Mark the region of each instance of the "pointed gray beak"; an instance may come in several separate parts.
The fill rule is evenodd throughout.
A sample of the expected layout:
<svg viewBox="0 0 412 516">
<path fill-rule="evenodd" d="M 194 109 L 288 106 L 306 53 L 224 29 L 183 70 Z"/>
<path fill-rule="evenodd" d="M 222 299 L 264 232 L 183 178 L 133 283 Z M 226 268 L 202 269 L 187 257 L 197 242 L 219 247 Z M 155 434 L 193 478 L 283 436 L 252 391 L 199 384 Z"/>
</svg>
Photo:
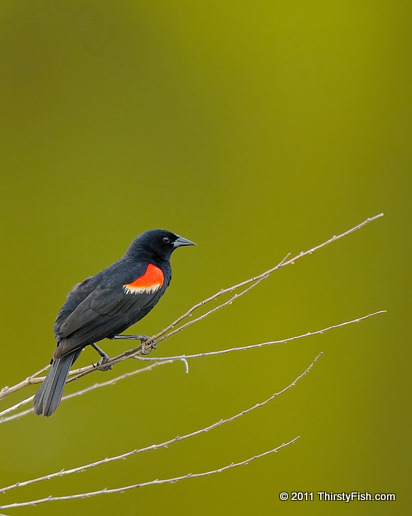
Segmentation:
<svg viewBox="0 0 412 516">
<path fill-rule="evenodd" d="M 174 242 L 173 245 L 175 248 L 183 246 L 189 246 L 196 245 L 195 243 L 189 240 L 179 236 Z"/>
</svg>

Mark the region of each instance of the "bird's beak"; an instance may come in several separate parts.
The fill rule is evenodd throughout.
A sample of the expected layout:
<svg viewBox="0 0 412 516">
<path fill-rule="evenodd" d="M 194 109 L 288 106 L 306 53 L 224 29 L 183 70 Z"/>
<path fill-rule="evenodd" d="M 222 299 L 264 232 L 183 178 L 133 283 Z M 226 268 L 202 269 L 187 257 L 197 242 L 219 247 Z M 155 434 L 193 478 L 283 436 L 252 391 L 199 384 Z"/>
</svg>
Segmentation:
<svg viewBox="0 0 412 516">
<path fill-rule="evenodd" d="M 189 240 L 179 236 L 174 242 L 173 245 L 175 248 L 183 246 L 189 246 L 196 245 L 195 243 Z"/>
</svg>

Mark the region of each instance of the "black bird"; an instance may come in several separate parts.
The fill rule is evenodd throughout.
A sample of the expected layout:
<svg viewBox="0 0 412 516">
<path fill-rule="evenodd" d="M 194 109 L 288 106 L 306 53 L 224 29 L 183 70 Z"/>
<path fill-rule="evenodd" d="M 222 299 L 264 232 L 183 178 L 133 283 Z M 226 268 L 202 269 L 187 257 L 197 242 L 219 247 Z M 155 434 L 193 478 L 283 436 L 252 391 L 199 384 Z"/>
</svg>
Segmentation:
<svg viewBox="0 0 412 516">
<path fill-rule="evenodd" d="M 109 358 L 94 344 L 105 338 L 114 338 L 147 315 L 163 295 L 171 280 L 172 272 L 170 262 L 171 253 L 180 246 L 196 245 L 194 243 L 171 232 L 161 229 L 154 229 L 145 232 L 135 238 L 123 257 L 94 276 L 88 278 L 73 287 L 58 314 L 54 325 L 57 347 L 53 355 L 52 364 L 47 376 L 34 397 L 34 412 L 38 415 L 51 416 L 59 405 L 70 368 L 86 345 L 93 345 L 105 359 Z"/>
</svg>

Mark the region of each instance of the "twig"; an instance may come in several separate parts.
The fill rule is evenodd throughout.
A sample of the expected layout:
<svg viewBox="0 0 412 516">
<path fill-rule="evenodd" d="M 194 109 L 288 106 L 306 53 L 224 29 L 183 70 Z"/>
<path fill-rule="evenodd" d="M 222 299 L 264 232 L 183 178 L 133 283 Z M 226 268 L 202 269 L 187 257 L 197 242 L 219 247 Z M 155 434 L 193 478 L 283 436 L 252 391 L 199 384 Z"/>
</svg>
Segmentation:
<svg viewBox="0 0 412 516">
<path fill-rule="evenodd" d="M 192 315 L 195 310 L 225 294 L 247 285 L 256 281 L 261 281 L 278 269 L 287 265 L 294 264 L 295 261 L 304 256 L 311 254 L 317 250 L 354 232 L 360 229 L 369 223 L 379 218 L 384 216 L 384 214 L 380 213 L 363 221 L 359 224 L 344 232 L 338 235 L 335 235 L 328 240 L 306 251 L 300 253 L 292 258 L 288 259 L 290 253 L 278 264 L 274 267 L 264 272 L 257 276 L 253 277 L 233 286 L 223 289 L 206 299 L 196 304 L 185 313 L 179 317 L 162 331 L 152 337 L 153 340 L 158 341 L 159 337 L 165 334 L 183 320 Z"/>
<path fill-rule="evenodd" d="M 35 383 L 39 383 L 41 380 L 38 379 L 37 376 L 48 369 L 51 365 L 47 365 L 35 373 L 28 377 L 24 380 L 11 387 L 5 386 L 0 391 L 0 400 L 4 399 L 4 398 L 13 393 L 27 386 Z"/>
<path fill-rule="evenodd" d="M 50 368 L 50 363 L 35 373 L 31 375 L 24 380 L 18 383 L 11 387 L 5 386 L 0 391 L 0 402 L 11 394 L 28 386 L 34 384 L 41 383 L 45 380 L 46 376 L 40 377 L 38 375 L 46 371 Z M 86 370 L 92 369 L 95 367 L 93 366 L 87 366 L 76 369 L 69 372 L 69 376 L 80 374 Z"/>
<path fill-rule="evenodd" d="M 294 443 L 301 436 L 296 436 L 295 438 L 272 449 L 251 457 L 239 462 L 229 464 L 216 469 L 198 473 L 191 473 L 167 479 L 158 479 L 112 489 L 105 488 L 101 490 L 63 496 L 49 496 L 45 498 L 24 502 L 16 503 L 0 506 L 0 510 L 28 506 L 34 506 L 41 503 L 59 501 L 63 501 L 88 498 L 94 496 L 106 494 L 122 493 L 129 490 L 149 486 L 175 483 L 179 481 L 191 478 L 198 478 L 216 474 L 240 466 L 246 465 L 255 460 L 276 452 L 285 447 Z"/>
<path fill-rule="evenodd" d="M 221 350 L 199 353 L 190 355 L 182 354 L 184 355 L 161 357 L 134 357 L 142 361 L 155 361 L 153 362 L 163 361 L 199 358 L 202 357 L 219 355 L 237 351 L 250 350 L 267 346 L 286 343 L 311 336 L 320 335 L 328 331 L 359 322 L 379 314 L 387 313 L 387 310 L 381 310 L 352 320 L 330 326 L 323 329 L 279 340 L 268 341 L 266 342 L 244 346 L 229 348 Z"/>
<path fill-rule="evenodd" d="M 4 418 L 4 416 L 12 412 L 29 403 L 33 400 L 34 396 L 35 395 L 33 395 L 10 407 L 0 412 L 0 424 L 8 420 L 8 418 Z M 32 409 L 24 411 L 23 411 L 19 413 L 19 417 L 27 413 L 31 413 Z M 14 420 L 15 415 L 9 418 Z"/>
<path fill-rule="evenodd" d="M 218 421 L 206 427 L 181 436 L 179 436 L 159 444 L 155 444 L 142 448 L 130 451 L 117 456 L 109 457 L 98 461 L 74 468 L 57 472 L 33 479 L 25 481 L 18 482 L 0 489 L 0 494 L 18 487 L 23 487 L 38 482 L 75 473 L 83 472 L 94 467 L 112 462 L 125 459 L 131 456 L 144 452 L 168 447 L 170 445 L 209 431 L 222 425 L 233 421 L 255 410 L 264 406 L 296 385 L 298 381 L 308 374 L 318 360 L 322 355 L 321 351 L 315 358 L 303 373 L 302 373 L 292 382 L 280 391 L 271 395 L 269 398 L 250 407 L 230 417 Z"/>
</svg>

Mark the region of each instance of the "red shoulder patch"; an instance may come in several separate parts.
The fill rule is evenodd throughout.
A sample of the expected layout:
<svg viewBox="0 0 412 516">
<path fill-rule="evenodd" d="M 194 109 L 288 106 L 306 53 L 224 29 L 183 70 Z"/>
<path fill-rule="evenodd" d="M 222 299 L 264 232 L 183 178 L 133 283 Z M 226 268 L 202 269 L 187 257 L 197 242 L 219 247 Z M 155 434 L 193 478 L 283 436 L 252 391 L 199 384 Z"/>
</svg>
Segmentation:
<svg viewBox="0 0 412 516">
<path fill-rule="evenodd" d="M 152 293 L 155 292 L 161 288 L 164 282 L 164 277 L 163 273 L 161 269 L 152 264 L 149 264 L 144 274 L 131 283 L 123 285 L 123 290 L 128 294 Z"/>
</svg>

